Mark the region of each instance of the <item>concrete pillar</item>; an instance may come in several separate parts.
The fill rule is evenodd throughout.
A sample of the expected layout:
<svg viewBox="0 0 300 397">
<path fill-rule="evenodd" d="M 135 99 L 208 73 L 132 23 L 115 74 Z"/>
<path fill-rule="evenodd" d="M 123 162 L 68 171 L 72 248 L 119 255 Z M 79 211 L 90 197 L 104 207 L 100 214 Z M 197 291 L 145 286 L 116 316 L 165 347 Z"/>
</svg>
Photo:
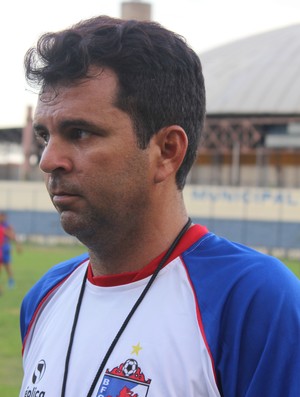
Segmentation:
<svg viewBox="0 0 300 397">
<path fill-rule="evenodd" d="M 22 135 L 22 145 L 24 157 L 24 163 L 23 163 L 21 179 L 26 180 L 30 178 L 31 165 L 30 167 L 30 157 L 32 153 L 33 134 L 32 123 L 32 107 L 28 105 L 27 110 L 27 114 L 25 127 L 23 128 Z"/>
<path fill-rule="evenodd" d="M 150 21 L 151 19 L 151 4 L 149 3 L 138 1 L 126 1 L 121 3 L 121 18 L 126 20 L 133 19 L 143 21 L 143 20 Z"/>
</svg>

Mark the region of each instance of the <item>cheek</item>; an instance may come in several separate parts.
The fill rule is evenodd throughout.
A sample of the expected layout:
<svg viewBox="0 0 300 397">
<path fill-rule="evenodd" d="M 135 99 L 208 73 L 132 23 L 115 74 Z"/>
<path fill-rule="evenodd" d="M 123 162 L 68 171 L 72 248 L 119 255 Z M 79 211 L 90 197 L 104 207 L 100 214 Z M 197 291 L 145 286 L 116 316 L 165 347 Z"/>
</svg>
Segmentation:
<svg viewBox="0 0 300 397">
<path fill-rule="evenodd" d="M 137 149 L 133 150 L 131 145 L 130 150 L 125 146 L 121 147 L 119 146 L 112 153 L 98 152 L 89 157 L 88 162 L 86 157 L 81 164 L 81 168 L 80 177 L 84 185 L 88 185 L 91 191 L 100 190 L 102 189 L 106 191 L 110 189 L 112 193 L 115 191 L 123 192 L 137 187 L 135 185 L 146 185 L 150 180 L 150 165 L 149 156 L 146 150 Z"/>
</svg>

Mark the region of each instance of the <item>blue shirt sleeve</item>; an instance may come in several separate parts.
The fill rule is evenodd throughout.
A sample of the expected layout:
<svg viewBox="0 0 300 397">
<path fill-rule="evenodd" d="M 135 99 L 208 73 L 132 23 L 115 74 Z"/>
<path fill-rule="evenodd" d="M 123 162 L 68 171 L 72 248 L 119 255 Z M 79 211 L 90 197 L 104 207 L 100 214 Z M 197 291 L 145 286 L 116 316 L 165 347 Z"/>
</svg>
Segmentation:
<svg viewBox="0 0 300 397">
<path fill-rule="evenodd" d="M 222 397 L 299 397 L 300 392 L 300 281 L 288 268 L 277 259 L 257 252 L 241 245 L 227 241 L 211 234 L 195 248 L 186 253 L 184 258 L 195 292 L 207 341 L 213 357 L 218 386 Z"/>
</svg>

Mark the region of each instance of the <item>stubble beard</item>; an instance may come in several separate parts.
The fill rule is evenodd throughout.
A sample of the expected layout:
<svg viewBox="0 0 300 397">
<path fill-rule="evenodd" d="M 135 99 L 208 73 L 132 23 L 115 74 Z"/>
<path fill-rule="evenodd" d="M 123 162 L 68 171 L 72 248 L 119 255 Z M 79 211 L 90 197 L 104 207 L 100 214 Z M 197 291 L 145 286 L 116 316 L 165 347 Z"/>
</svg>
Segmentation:
<svg viewBox="0 0 300 397">
<path fill-rule="evenodd" d="M 140 197 L 132 202 L 124 208 L 120 209 L 116 208 L 108 210 L 91 209 L 88 211 L 83 211 L 79 214 L 69 211 L 62 211 L 60 215 L 61 224 L 65 232 L 75 237 L 100 259 L 103 261 L 111 260 L 115 257 L 121 255 L 121 252 L 125 253 L 126 250 L 131 249 L 142 232 L 142 228 L 148 203 L 148 198 L 145 196 L 144 198 Z"/>
</svg>

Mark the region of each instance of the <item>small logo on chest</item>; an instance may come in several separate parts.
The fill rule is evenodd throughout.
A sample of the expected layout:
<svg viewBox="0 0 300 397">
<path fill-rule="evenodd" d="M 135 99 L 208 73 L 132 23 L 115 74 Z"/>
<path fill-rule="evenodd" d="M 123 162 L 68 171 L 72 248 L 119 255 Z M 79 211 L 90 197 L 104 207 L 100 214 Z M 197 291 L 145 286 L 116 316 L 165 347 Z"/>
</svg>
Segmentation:
<svg viewBox="0 0 300 397">
<path fill-rule="evenodd" d="M 146 397 L 148 393 L 149 388 L 151 381 L 150 379 L 146 379 L 139 366 L 137 361 L 130 358 L 123 363 L 116 367 L 110 371 L 107 369 L 97 394 L 97 397 Z"/>
<path fill-rule="evenodd" d="M 40 360 L 37 365 L 34 371 L 32 378 L 32 383 L 35 384 L 39 383 L 43 376 L 45 372 L 46 368 L 46 364 L 44 360 Z"/>
</svg>

